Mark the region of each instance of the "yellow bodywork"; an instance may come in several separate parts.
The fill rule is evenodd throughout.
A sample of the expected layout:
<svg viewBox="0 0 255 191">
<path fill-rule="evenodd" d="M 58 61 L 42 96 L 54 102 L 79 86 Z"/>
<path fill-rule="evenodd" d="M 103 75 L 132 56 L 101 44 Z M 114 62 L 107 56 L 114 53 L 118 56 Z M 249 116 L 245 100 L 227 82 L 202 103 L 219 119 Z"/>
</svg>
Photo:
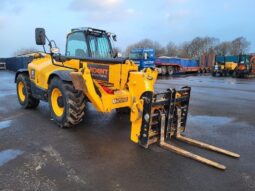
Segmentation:
<svg viewBox="0 0 255 191">
<path fill-rule="evenodd" d="M 157 77 L 157 71 L 150 69 L 146 69 L 140 73 L 136 64 L 130 60 L 126 60 L 124 64 L 107 64 L 108 71 L 104 70 L 106 64 L 100 64 L 100 62 L 86 61 L 82 61 L 74 59 L 67 61 L 63 63 L 54 61 L 55 66 L 52 63 L 51 56 L 46 53 L 43 57 L 35 58 L 28 66 L 29 73 L 31 81 L 39 88 L 47 91 L 49 86 L 49 79 L 54 72 L 61 70 L 71 70 L 70 76 L 74 85 L 77 90 L 82 90 L 88 99 L 99 112 L 110 112 L 114 109 L 128 107 L 131 109 L 130 119 L 132 123 L 131 140 L 137 143 L 140 133 L 142 121 L 143 103 L 143 99 L 141 99 L 142 94 L 146 92 L 154 92 L 154 87 Z M 93 72 L 99 72 L 103 74 L 108 73 L 108 81 L 93 78 Z M 59 92 L 56 90 L 52 96 L 56 96 L 51 99 L 53 100 L 58 97 Z M 53 112 L 60 116 L 62 111 L 59 109 Z M 68 68 L 60 67 L 62 65 L 76 69 L 76 71 Z M 96 64 L 99 69 L 92 68 Z M 104 88 L 107 88 L 111 93 L 107 92 Z"/>
</svg>

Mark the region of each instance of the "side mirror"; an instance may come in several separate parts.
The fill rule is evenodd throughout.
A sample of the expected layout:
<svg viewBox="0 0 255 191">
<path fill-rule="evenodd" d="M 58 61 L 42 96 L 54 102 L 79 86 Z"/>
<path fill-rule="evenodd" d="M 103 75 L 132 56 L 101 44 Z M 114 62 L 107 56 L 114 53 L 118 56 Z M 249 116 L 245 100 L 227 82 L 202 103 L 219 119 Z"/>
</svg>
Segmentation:
<svg viewBox="0 0 255 191">
<path fill-rule="evenodd" d="M 115 41 L 117 41 L 117 37 L 114 33 L 114 35 L 112 35 L 112 39 Z"/>
<path fill-rule="evenodd" d="M 35 31 L 35 36 L 36 44 L 39 45 L 45 45 L 45 38 L 46 40 L 45 29 L 43 28 L 36 28 Z"/>
</svg>

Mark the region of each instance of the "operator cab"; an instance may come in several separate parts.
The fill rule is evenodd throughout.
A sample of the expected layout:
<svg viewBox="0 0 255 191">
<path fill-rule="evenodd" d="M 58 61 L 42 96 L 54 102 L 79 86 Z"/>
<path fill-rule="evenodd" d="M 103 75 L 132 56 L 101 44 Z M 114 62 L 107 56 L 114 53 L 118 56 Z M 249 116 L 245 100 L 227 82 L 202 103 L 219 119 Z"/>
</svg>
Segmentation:
<svg viewBox="0 0 255 191">
<path fill-rule="evenodd" d="M 72 29 L 71 33 L 68 34 L 67 37 L 66 51 L 65 56 L 68 57 L 72 57 L 82 59 L 87 58 L 106 59 L 110 59 L 115 57 L 111 41 L 112 40 L 116 41 L 116 35 L 105 31 L 103 30 L 91 28 L 79 28 L 77 29 Z"/>
</svg>

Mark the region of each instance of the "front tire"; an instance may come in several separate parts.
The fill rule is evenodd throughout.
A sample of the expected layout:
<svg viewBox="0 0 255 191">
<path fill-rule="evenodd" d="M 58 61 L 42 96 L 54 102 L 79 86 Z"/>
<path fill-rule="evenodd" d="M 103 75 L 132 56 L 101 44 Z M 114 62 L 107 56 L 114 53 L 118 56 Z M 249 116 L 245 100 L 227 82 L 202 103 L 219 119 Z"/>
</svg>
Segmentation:
<svg viewBox="0 0 255 191">
<path fill-rule="evenodd" d="M 27 109 L 31 108 L 34 109 L 39 105 L 40 101 L 32 96 L 31 87 L 31 83 L 29 78 L 27 74 L 22 73 L 18 75 L 16 85 L 17 83 L 16 91 L 17 89 L 17 94 L 19 102 L 23 108 Z"/>
<path fill-rule="evenodd" d="M 71 83 L 65 82 L 58 78 L 53 78 L 50 83 L 48 97 L 51 113 L 53 120 L 61 127 L 70 127 L 78 124 L 82 121 L 84 116 L 85 102 L 85 97 L 82 91 L 77 91 Z"/>
</svg>

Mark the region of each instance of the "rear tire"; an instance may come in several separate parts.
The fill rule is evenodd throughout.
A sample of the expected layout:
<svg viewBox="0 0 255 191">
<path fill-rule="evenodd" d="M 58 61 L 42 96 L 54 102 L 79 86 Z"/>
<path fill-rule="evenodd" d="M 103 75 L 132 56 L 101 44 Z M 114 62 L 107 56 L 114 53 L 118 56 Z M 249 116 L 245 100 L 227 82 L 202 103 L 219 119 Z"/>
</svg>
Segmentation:
<svg viewBox="0 0 255 191">
<path fill-rule="evenodd" d="M 85 102 L 85 97 L 82 91 L 76 91 L 72 83 L 65 82 L 58 78 L 53 78 L 50 83 L 49 88 L 48 99 L 53 120 L 61 127 L 70 127 L 78 124 L 82 121 L 84 116 Z"/>
<path fill-rule="evenodd" d="M 40 101 L 32 96 L 31 87 L 31 83 L 28 74 L 27 74 L 22 73 L 18 75 L 16 85 L 17 83 L 16 91 L 17 89 L 17 94 L 19 102 L 23 108 L 27 109 L 32 108 L 30 109 L 34 109 L 39 105 Z"/>
</svg>

